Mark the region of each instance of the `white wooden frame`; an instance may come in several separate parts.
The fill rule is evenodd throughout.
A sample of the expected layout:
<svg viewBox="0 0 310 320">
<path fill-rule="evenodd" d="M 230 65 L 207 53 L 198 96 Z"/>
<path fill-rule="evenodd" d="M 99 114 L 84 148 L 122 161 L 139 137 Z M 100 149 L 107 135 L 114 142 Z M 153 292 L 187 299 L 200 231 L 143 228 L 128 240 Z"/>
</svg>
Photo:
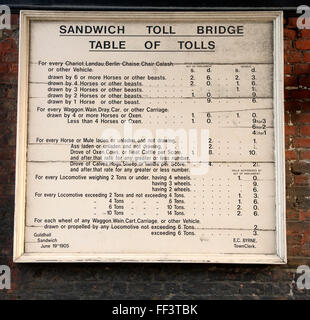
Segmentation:
<svg viewBox="0 0 310 320">
<path fill-rule="evenodd" d="M 18 114 L 17 137 L 15 210 L 14 243 L 14 262 L 20 263 L 25 262 L 191 262 L 214 263 L 242 263 L 265 264 L 283 264 L 287 262 L 286 245 L 285 177 L 284 138 L 283 81 L 283 13 L 278 11 L 252 12 L 118 12 L 85 12 L 21 11 L 20 20 L 19 65 Z M 49 21 L 78 21 L 84 19 L 95 21 L 107 21 L 124 22 L 129 21 L 178 22 L 202 21 L 206 18 L 210 21 L 252 21 L 273 22 L 274 58 L 274 116 L 276 179 L 276 215 L 277 255 L 255 254 L 214 254 L 210 255 L 194 254 L 168 254 L 81 254 L 77 253 L 61 254 L 41 254 L 25 253 L 24 246 L 25 217 L 26 180 L 27 138 L 28 88 L 29 58 L 30 41 L 29 36 L 29 29 L 30 21 L 36 20 Z"/>
</svg>

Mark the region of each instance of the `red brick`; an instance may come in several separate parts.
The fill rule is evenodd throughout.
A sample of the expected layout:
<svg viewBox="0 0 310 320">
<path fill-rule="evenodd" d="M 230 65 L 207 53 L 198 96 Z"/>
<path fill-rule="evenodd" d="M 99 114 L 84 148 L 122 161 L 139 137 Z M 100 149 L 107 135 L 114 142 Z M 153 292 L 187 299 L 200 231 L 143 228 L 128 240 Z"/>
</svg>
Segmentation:
<svg viewBox="0 0 310 320">
<path fill-rule="evenodd" d="M 293 72 L 293 66 L 291 65 L 286 65 L 288 64 L 284 65 L 284 73 L 287 74 L 292 74 Z"/>
<path fill-rule="evenodd" d="M 310 51 L 305 51 L 304 54 L 304 62 L 310 62 Z"/>
<path fill-rule="evenodd" d="M 296 48 L 300 50 L 309 50 L 310 48 L 310 39 L 308 40 L 297 40 L 295 43 Z"/>
<path fill-rule="evenodd" d="M 302 52 L 295 50 L 294 51 L 290 51 L 285 53 L 284 58 L 285 63 L 302 63 L 304 61 L 304 57 L 302 53 Z"/>
<path fill-rule="evenodd" d="M 293 90 L 286 90 L 288 94 L 289 95 L 285 97 L 288 97 L 292 98 L 303 99 L 310 98 L 310 90 L 304 89 L 295 89 Z"/>
<path fill-rule="evenodd" d="M 308 123 L 306 124 L 310 123 L 310 114 L 305 114 L 301 113 L 298 118 L 298 122 L 301 123 Z"/>
<path fill-rule="evenodd" d="M 296 160 L 298 159 L 296 151 L 292 150 L 286 150 L 285 153 L 285 159 L 288 160 Z"/>
<path fill-rule="evenodd" d="M 300 77 L 299 80 L 299 84 L 304 87 L 310 87 L 310 77 L 308 76 L 304 76 L 306 77 Z"/>
<path fill-rule="evenodd" d="M 290 92 L 291 88 L 290 90 L 286 89 L 284 92 L 284 98 L 287 99 L 291 98 Z"/>
<path fill-rule="evenodd" d="M 295 147 L 300 148 L 310 148 L 310 138 L 296 138 L 293 143 Z"/>
<path fill-rule="evenodd" d="M 295 28 L 297 28 L 297 21 L 298 17 L 289 17 L 288 20 L 288 27 Z"/>
<path fill-rule="evenodd" d="M 298 256 L 302 255 L 301 254 L 301 245 L 300 245 L 302 240 L 304 231 L 304 227 L 303 223 L 299 222 L 298 223 L 294 222 L 288 222 L 287 225 L 287 237 L 288 251 L 288 255 L 293 256 L 297 255 Z"/>
<path fill-rule="evenodd" d="M 286 124 L 285 129 L 285 135 L 296 135 L 297 131 L 297 130 L 296 126 L 287 126 Z"/>
<path fill-rule="evenodd" d="M 302 126 L 300 129 L 300 134 L 303 136 L 310 136 L 310 126 Z"/>
<path fill-rule="evenodd" d="M 4 74 L 0 74 L 0 86 L 1 84 L 1 83 L 12 84 L 17 84 L 17 79 L 16 74 L 10 74 L 6 73 Z"/>
<path fill-rule="evenodd" d="M 295 73 L 298 74 L 309 74 L 310 72 L 310 64 L 296 64 L 295 67 Z"/>
<path fill-rule="evenodd" d="M 285 136 L 285 146 L 287 150 L 290 146 L 291 142 L 290 141 L 290 137 L 289 136 Z"/>
<path fill-rule="evenodd" d="M 13 34 L 13 30 L 4 29 L 3 32 L 3 36 L 4 34 L 5 38 L 10 38 Z"/>
<path fill-rule="evenodd" d="M 284 40 L 284 50 L 286 51 L 293 50 L 293 41 L 291 40 Z"/>
<path fill-rule="evenodd" d="M 301 38 L 310 38 L 310 29 L 305 29 L 301 30 L 300 34 Z"/>
<path fill-rule="evenodd" d="M 285 110 L 290 112 L 294 111 L 295 112 L 297 110 L 301 110 L 301 103 L 296 101 L 285 101 Z"/>
<path fill-rule="evenodd" d="M 298 175 L 294 176 L 294 183 L 298 185 L 308 185 L 309 183 L 309 176 L 307 175 Z"/>
<path fill-rule="evenodd" d="M 11 25 L 18 25 L 19 19 L 19 15 L 17 14 L 12 14 L 11 17 Z"/>
<path fill-rule="evenodd" d="M 298 214 L 300 213 L 294 210 L 288 209 L 286 211 L 286 215 L 288 220 L 298 220 L 300 215 Z"/>
<path fill-rule="evenodd" d="M 284 85 L 286 86 L 290 86 L 290 87 L 294 86 L 297 87 L 298 85 L 298 81 L 296 76 L 287 76 L 285 77 L 284 78 Z"/>
<path fill-rule="evenodd" d="M 10 185 L 6 184 L 0 184 L 0 195 L 3 196 L 7 196 L 14 195 L 15 189 L 15 188 L 14 184 Z"/>
<path fill-rule="evenodd" d="M 16 98 L 17 94 L 17 87 L 15 86 L 11 86 L 13 87 L 8 88 L 7 93 L 7 98 L 14 99 Z"/>
<path fill-rule="evenodd" d="M 290 114 L 291 122 L 297 125 L 299 124 L 299 117 L 300 117 L 299 113 L 295 112 Z"/>
<path fill-rule="evenodd" d="M 9 65 L 9 72 L 12 73 L 18 73 L 18 64 L 17 63 L 13 63 Z"/>
<path fill-rule="evenodd" d="M 16 124 L 17 116 L 16 112 L 14 110 L 9 112 L 8 111 L 7 118 L 6 120 L 15 124 Z"/>
<path fill-rule="evenodd" d="M 11 148 L 5 147 L 7 148 L 0 148 L 0 160 L 14 160 L 15 158 L 15 148 Z"/>
<path fill-rule="evenodd" d="M 296 31 L 291 29 L 285 28 L 284 31 L 284 37 L 289 39 L 294 40 L 296 38 L 297 34 L 297 32 Z"/>
<path fill-rule="evenodd" d="M 0 42 L 0 52 L 6 52 L 10 50 L 13 46 L 12 47 L 12 42 L 11 40 L 8 40 Z"/>
<path fill-rule="evenodd" d="M 4 73 L 8 72 L 8 65 L 4 63 L 0 63 L 0 73 Z"/>
<path fill-rule="evenodd" d="M 5 62 L 13 62 L 17 63 L 18 61 L 18 53 L 16 51 L 12 51 L 13 50 L 3 53 L 2 61 Z"/>
<path fill-rule="evenodd" d="M 306 225 L 303 233 L 303 236 L 301 241 L 301 245 L 309 244 L 310 242 L 310 233 L 309 226 L 307 226 L 308 228 L 307 227 L 306 229 Z"/>
<path fill-rule="evenodd" d="M 301 210 L 299 210 L 299 221 L 309 221 L 310 219 L 310 210 L 305 211 Z"/>
<path fill-rule="evenodd" d="M 284 115 L 285 124 L 288 124 L 290 121 L 290 114 L 286 113 Z M 5 93 L 6 95 L 6 90 Z"/>
<path fill-rule="evenodd" d="M 310 160 L 310 151 L 300 151 L 300 159 L 303 160 Z"/>
<path fill-rule="evenodd" d="M 308 101 L 304 102 L 299 103 L 301 104 L 301 108 L 302 112 L 310 112 L 310 102 Z"/>
</svg>

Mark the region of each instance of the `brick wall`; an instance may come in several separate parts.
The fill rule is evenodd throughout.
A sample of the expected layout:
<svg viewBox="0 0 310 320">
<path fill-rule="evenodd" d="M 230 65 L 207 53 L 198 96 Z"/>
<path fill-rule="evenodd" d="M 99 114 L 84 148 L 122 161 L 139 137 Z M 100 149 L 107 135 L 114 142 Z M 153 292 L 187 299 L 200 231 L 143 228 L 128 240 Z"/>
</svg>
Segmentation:
<svg viewBox="0 0 310 320">
<path fill-rule="evenodd" d="M 14 195 L 16 112 L 17 71 L 18 49 L 18 15 L 13 15 L 11 31 L 0 31 L 0 218 L 0 264 L 8 264 L 12 270 L 12 288 L 8 291 L 0 291 L 0 299 L 52 299 L 56 298 L 89 299 L 185 299 L 245 299 L 310 299 L 310 291 L 299 291 L 296 287 L 296 267 L 301 264 L 310 265 L 310 190 L 309 186 L 310 166 L 310 30 L 300 31 L 296 29 L 296 18 L 286 18 L 285 23 L 285 100 L 287 203 L 288 265 L 277 266 L 178 264 L 12 264 L 12 254 Z"/>
<path fill-rule="evenodd" d="M 310 190 L 309 186 L 310 168 L 310 30 L 300 30 L 296 29 L 296 18 L 288 18 L 286 22 L 284 31 L 285 63 L 285 124 L 286 146 L 286 160 L 287 171 L 286 175 L 287 193 L 287 224 L 288 254 L 291 259 L 299 258 L 304 259 L 305 265 L 310 257 Z"/>
</svg>

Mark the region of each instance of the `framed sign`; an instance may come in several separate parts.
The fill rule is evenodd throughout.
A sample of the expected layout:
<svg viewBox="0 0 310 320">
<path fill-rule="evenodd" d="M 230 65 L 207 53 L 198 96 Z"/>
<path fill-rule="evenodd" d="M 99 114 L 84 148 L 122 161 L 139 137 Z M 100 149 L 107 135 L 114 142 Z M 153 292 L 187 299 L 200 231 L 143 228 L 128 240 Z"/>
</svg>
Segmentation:
<svg viewBox="0 0 310 320">
<path fill-rule="evenodd" d="M 286 263 L 284 147 L 282 12 L 74 12 L 22 11 L 20 19 L 20 44 L 14 258 L 14 262 L 200 262 L 223 263 Z"/>
</svg>

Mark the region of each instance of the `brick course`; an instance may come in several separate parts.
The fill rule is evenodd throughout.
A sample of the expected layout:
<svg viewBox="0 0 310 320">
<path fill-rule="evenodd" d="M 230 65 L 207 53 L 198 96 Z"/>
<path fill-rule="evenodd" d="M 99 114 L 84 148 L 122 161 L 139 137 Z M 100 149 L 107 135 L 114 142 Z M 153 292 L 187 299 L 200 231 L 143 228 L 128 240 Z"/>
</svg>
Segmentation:
<svg viewBox="0 0 310 320">
<path fill-rule="evenodd" d="M 284 28 L 285 64 L 285 98 L 286 172 L 287 194 L 287 218 L 288 264 L 279 266 L 253 265 L 163 264 L 12 264 L 13 219 L 14 207 L 15 144 L 16 132 L 16 104 L 18 55 L 18 15 L 13 15 L 12 20 L 13 24 L 12 29 L 0 31 L 0 213 L 1 217 L 0 230 L 0 264 L 8 264 L 12 270 L 12 289 L 8 291 L 0 290 L 0 299 L 122 299 L 212 299 L 216 298 L 237 299 L 310 299 L 310 291 L 299 291 L 296 287 L 296 267 L 302 264 L 310 266 L 310 115 L 310 30 L 297 30 L 296 25 L 296 18 L 286 18 Z"/>
</svg>

